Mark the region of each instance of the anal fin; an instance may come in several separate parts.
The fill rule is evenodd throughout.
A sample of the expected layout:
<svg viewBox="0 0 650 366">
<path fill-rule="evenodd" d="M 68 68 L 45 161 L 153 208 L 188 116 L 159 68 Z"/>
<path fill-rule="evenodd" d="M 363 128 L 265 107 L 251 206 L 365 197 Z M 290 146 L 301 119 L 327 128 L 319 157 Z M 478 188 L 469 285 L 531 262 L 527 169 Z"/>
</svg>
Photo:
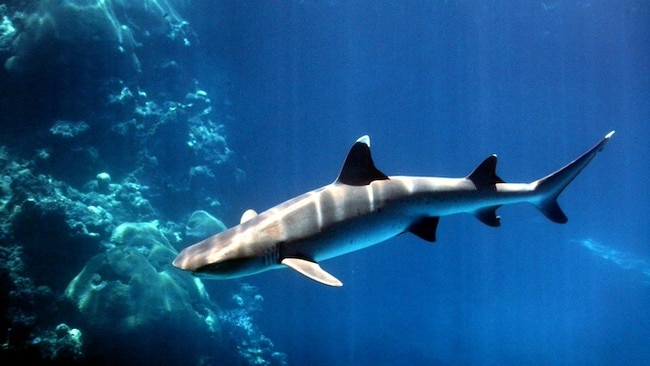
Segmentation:
<svg viewBox="0 0 650 366">
<path fill-rule="evenodd" d="M 326 285 L 338 287 L 343 286 L 342 282 L 321 268 L 318 263 L 309 260 L 298 258 L 285 258 L 280 262 L 286 266 L 293 269 L 311 279 Z"/>
<path fill-rule="evenodd" d="M 475 216 L 482 222 L 487 225 L 493 227 L 498 227 L 501 225 L 500 221 L 500 217 L 496 214 L 496 210 L 501 206 L 491 206 L 493 207 L 488 207 L 475 212 Z"/>
<path fill-rule="evenodd" d="M 409 226 L 408 231 L 419 237 L 424 240 L 431 242 L 436 242 L 436 232 L 438 224 L 440 217 L 425 217 L 416 221 Z"/>
</svg>

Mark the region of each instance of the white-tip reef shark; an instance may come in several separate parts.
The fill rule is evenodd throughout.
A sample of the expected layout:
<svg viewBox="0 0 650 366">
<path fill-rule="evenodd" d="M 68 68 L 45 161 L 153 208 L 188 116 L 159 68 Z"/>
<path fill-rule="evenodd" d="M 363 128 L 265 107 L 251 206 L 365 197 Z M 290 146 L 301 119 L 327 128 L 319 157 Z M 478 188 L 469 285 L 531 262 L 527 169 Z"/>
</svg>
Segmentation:
<svg viewBox="0 0 650 366">
<path fill-rule="evenodd" d="M 534 205 L 550 220 L 557 223 L 565 223 L 569 221 L 557 202 L 558 196 L 603 148 L 614 133 L 613 130 L 586 153 L 556 172 L 530 183 L 505 183 L 496 173 L 497 155 L 488 156 L 468 177 L 456 178 L 406 176 L 387 176 L 375 167 L 370 150 L 369 136 L 360 137 L 352 146 L 336 180 L 332 183 L 289 200 L 259 214 L 249 209 L 243 215 L 240 224 L 183 249 L 173 262 L 173 266 L 192 272 L 195 276 L 222 279 L 242 277 L 273 269 L 288 267 L 318 282 L 332 286 L 342 286 L 342 282 L 322 268 L 319 263 L 325 260 L 363 249 L 407 232 L 430 242 L 436 241 L 436 230 L 440 217 L 460 213 L 471 213 L 487 226 L 500 227 L 500 219 L 495 210 L 504 205 L 524 202 Z"/>
</svg>

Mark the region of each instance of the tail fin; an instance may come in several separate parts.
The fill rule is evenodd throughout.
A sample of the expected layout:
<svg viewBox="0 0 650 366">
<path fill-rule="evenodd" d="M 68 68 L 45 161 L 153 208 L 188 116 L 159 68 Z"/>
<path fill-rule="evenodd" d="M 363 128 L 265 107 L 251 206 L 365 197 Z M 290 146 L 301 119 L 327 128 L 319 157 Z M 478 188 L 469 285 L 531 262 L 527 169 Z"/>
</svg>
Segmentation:
<svg viewBox="0 0 650 366">
<path fill-rule="evenodd" d="M 614 133 L 612 130 L 596 145 L 581 156 L 561 169 L 551 174 L 532 183 L 534 185 L 537 199 L 532 202 L 544 215 L 552 221 L 558 223 L 565 223 L 569 220 L 558 204 L 557 199 L 561 193 L 588 164 L 599 151 L 601 151 Z"/>
</svg>

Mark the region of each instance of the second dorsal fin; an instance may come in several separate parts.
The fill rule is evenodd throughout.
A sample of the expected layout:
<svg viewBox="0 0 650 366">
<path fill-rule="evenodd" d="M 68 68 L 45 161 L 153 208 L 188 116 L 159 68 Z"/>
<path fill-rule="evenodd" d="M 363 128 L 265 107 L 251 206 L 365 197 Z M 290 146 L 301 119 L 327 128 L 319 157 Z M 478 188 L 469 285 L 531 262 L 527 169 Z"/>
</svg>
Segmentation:
<svg viewBox="0 0 650 366">
<path fill-rule="evenodd" d="M 347 156 L 336 182 L 337 183 L 356 186 L 361 186 L 370 184 L 373 180 L 385 180 L 390 178 L 375 167 L 370 150 L 370 138 L 366 135 L 359 138 L 351 148 Z"/>
<path fill-rule="evenodd" d="M 497 155 L 491 155 L 482 162 L 467 178 L 473 182 L 477 189 L 493 188 L 495 184 L 500 183 L 505 183 L 501 178 L 497 176 L 496 171 Z"/>
</svg>

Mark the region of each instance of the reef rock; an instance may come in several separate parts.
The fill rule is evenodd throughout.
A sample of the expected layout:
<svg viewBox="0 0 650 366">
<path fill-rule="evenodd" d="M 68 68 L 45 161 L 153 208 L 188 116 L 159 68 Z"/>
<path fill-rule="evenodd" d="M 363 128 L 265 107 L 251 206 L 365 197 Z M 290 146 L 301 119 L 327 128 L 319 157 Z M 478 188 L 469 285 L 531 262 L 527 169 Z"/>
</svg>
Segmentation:
<svg viewBox="0 0 650 366">
<path fill-rule="evenodd" d="M 224 223 L 207 212 L 199 209 L 191 214 L 186 225 L 186 235 L 190 238 L 197 240 L 201 240 L 226 230 L 227 228 Z"/>
<path fill-rule="evenodd" d="M 201 282 L 190 275 L 173 269 L 170 264 L 177 253 L 158 229 L 156 223 L 125 223 L 115 228 L 111 241 L 113 246 L 104 253 L 98 254 L 89 261 L 85 267 L 70 283 L 65 292 L 66 298 L 73 303 L 80 313 L 88 333 L 87 341 L 93 355 L 111 363 L 134 363 L 134 357 L 150 363 L 179 364 L 196 364 L 200 362 L 191 358 L 208 354 L 222 342 L 218 318 L 219 309 L 210 300 Z M 163 360 L 160 350 L 163 346 L 165 350 Z"/>
</svg>

